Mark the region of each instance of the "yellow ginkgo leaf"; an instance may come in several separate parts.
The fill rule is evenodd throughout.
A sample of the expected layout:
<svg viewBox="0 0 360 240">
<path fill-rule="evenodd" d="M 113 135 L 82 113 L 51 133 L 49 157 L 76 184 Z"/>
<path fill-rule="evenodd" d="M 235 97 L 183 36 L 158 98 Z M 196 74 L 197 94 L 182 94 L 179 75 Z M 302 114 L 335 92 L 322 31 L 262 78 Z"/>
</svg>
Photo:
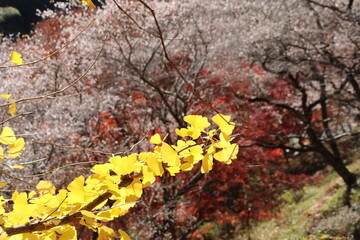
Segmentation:
<svg viewBox="0 0 360 240">
<path fill-rule="evenodd" d="M 19 65 L 22 65 L 23 61 L 22 56 L 21 54 L 15 51 L 11 51 L 10 56 L 11 54 L 11 60 L 8 62 L 12 62 Z"/>
<path fill-rule="evenodd" d="M 132 200 L 127 198 L 127 202 L 131 202 L 135 201 L 139 198 L 141 197 L 143 190 L 142 184 L 140 180 L 138 179 L 134 179 L 133 183 L 129 186 L 126 189 L 126 191 L 127 197 L 132 196 L 136 197 L 136 198 Z"/>
<path fill-rule="evenodd" d="M 13 131 L 10 127 L 4 127 L 0 136 L 0 143 L 7 145 L 13 144 L 14 143 L 16 139 L 15 135 Z"/>
<path fill-rule="evenodd" d="M 207 153 L 207 154 L 211 154 L 210 155 L 215 153 L 216 152 L 216 148 L 212 145 L 208 148 Z"/>
<path fill-rule="evenodd" d="M 93 9 L 97 8 L 96 7 L 94 3 L 90 0 L 82 0 L 82 3 L 88 6 Z"/>
<path fill-rule="evenodd" d="M 54 194 L 56 192 L 56 188 L 55 187 L 51 182 L 52 181 L 46 181 L 42 180 L 37 184 L 36 188 L 40 194 Z"/>
<path fill-rule="evenodd" d="M 50 222 L 56 226 L 60 224 L 61 222 L 61 220 L 59 219 L 54 219 Z"/>
<path fill-rule="evenodd" d="M 180 172 L 181 168 L 180 170 L 180 166 L 173 166 L 175 167 L 170 167 L 166 168 L 170 174 L 171 176 L 175 176 L 175 174 Z"/>
<path fill-rule="evenodd" d="M 202 161 L 201 172 L 202 173 L 207 173 L 211 171 L 213 167 L 213 156 L 211 155 L 206 154 L 203 159 Z"/>
<path fill-rule="evenodd" d="M 239 149 L 237 144 L 232 144 L 232 145 L 228 147 L 223 149 L 220 151 L 215 153 L 214 156 L 215 159 L 226 164 L 230 164 L 232 159 L 236 159 L 237 157 L 238 149 Z"/>
<path fill-rule="evenodd" d="M 150 138 L 150 143 L 155 144 L 160 144 L 162 141 L 160 135 L 157 133 Z"/>
<path fill-rule="evenodd" d="M 22 224 L 26 223 L 28 218 L 32 215 L 36 208 L 36 205 L 30 204 L 28 202 L 28 197 L 27 193 L 21 192 L 23 193 L 19 193 L 15 192 L 12 197 L 13 202 L 13 212 L 11 213 L 14 213 L 10 222 L 18 222 L 18 224 Z"/>
<path fill-rule="evenodd" d="M 97 217 L 95 214 L 89 211 L 85 210 L 82 210 L 80 211 L 82 215 L 87 217 L 90 218 L 96 219 Z"/>
<path fill-rule="evenodd" d="M 7 153 L 7 156 L 10 158 L 15 158 L 21 155 L 22 153 L 25 149 L 25 142 L 23 138 L 17 138 L 14 143 L 10 145 L 10 147 Z"/>
<path fill-rule="evenodd" d="M 193 169 L 194 165 L 192 162 L 186 162 L 180 165 L 180 170 L 185 171 L 191 171 Z"/>
<path fill-rule="evenodd" d="M 117 237 L 113 229 L 105 226 L 100 226 L 102 227 L 98 228 L 98 238 L 96 239 L 101 240 L 115 239 L 113 238 Z"/>
<path fill-rule="evenodd" d="M 32 198 L 31 203 L 43 205 L 46 204 L 47 207 L 55 209 L 59 207 L 63 203 L 66 198 L 67 200 L 67 190 L 63 189 L 60 189 L 58 194 L 56 195 L 57 196 L 51 197 L 48 195 L 42 195 L 38 198 L 33 199 Z M 30 195 L 29 193 L 29 197 L 30 199 Z M 35 191 L 34 192 L 36 195 Z"/>
<path fill-rule="evenodd" d="M 221 131 L 222 132 L 228 135 L 230 135 L 235 127 L 235 124 L 232 122 L 230 122 L 231 117 L 230 116 L 226 116 L 221 114 L 216 114 L 212 119 L 219 127 Z"/>
<path fill-rule="evenodd" d="M 0 145 L 0 162 L 3 161 L 4 155 L 4 151 L 2 147 Z"/>
<path fill-rule="evenodd" d="M 231 144 L 231 140 L 233 139 L 224 133 L 222 132 L 216 137 L 219 139 L 216 139 L 216 138 L 212 136 L 212 140 L 215 140 L 215 138 L 217 142 L 215 143 L 214 144 L 215 147 L 220 148 L 225 148 L 230 146 Z"/>
<path fill-rule="evenodd" d="M 184 138 L 184 137 L 189 136 L 192 134 L 191 130 L 190 130 L 186 128 L 180 128 L 182 129 L 177 129 L 175 130 L 177 135 L 178 135 Z"/>
<path fill-rule="evenodd" d="M 25 167 L 18 165 L 14 165 L 16 166 L 10 166 L 10 168 L 17 169 L 21 169 Z"/>
<path fill-rule="evenodd" d="M 29 199 L 36 195 L 36 192 L 34 191 L 32 191 L 28 193 L 28 195 Z"/>
<path fill-rule="evenodd" d="M 113 171 L 120 176 L 121 176 L 132 173 L 133 172 L 140 171 L 141 169 L 141 165 L 139 164 L 137 164 L 137 155 L 135 154 L 131 154 L 131 155 L 124 157 L 116 156 L 109 159 L 109 161 L 112 165 L 113 163 L 112 171 Z"/>
<path fill-rule="evenodd" d="M 150 185 L 155 182 L 156 179 L 155 178 L 154 172 L 150 170 L 148 166 L 143 166 L 142 172 L 143 174 L 143 182 L 142 180 L 143 187 L 146 187 Z"/>
<path fill-rule="evenodd" d="M 0 182 L 0 188 L 1 188 L 7 185 L 9 183 L 5 182 Z"/>
<path fill-rule="evenodd" d="M 178 155 L 178 153 L 168 144 L 164 142 L 161 147 L 161 154 L 162 162 L 166 163 L 171 167 L 177 166 L 180 165 L 180 161 Z"/>
<path fill-rule="evenodd" d="M 8 94 L 3 94 L 1 95 L 0 96 L 3 98 L 8 99 L 12 96 Z"/>
<path fill-rule="evenodd" d="M 127 233 L 121 230 L 118 230 L 119 234 L 120 234 L 121 238 L 120 240 L 131 240 L 131 239 Z"/>
<path fill-rule="evenodd" d="M 15 116 L 16 108 L 16 104 L 14 100 L 11 100 L 11 104 L 9 108 L 9 113 L 14 117 Z"/>
<path fill-rule="evenodd" d="M 110 211 L 102 211 L 98 213 L 97 213 L 96 217 L 98 220 L 107 222 L 113 220 L 115 216 L 116 218 L 117 216 L 112 215 Z"/>
<path fill-rule="evenodd" d="M 0 240 L 4 240 L 8 239 L 8 236 L 6 232 L 3 232 L 0 236 Z M 129 239 L 130 239 L 130 238 L 129 237 Z"/>
<path fill-rule="evenodd" d="M 210 126 L 210 124 L 207 118 L 200 115 L 189 115 L 184 117 L 184 121 L 188 123 L 194 127 L 194 129 L 197 129 L 201 131 L 201 132 L 205 130 L 204 129 Z"/>
<path fill-rule="evenodd" d="M 64 240 L 76 240 L 77 238 L 76 230 L 74 226 L 68 225 L 64 225 L 66 226 L 61 226 L 56 229 L 56 230 L 58 237 L 55 239 Z"/>
<path fill-rule="evenodd" d="M 153 172 L 155 176 L 162 176 L 164 172 L 164 170 L 161 162 L 158 161 L 156 157 L 156 154 L 148 152 L 143 152 L 139 154 L 139 159 L 144 162 L 146 162 L 151 171 Z"/>
<path fill-rule="evenodd" d="M 75 179 L 69 184 L 67 188 L 70 192 L 68 194 L 68 199 L 69 201 L 74 203 L 77 202 L 81 203 L 84 202 L 85 193 L 84 188 L 85 179 L 84 176 L 79 176 L 79 177 Z"/>
<path fill-rule="evenodd" d="M 184 117 L 184 121 L 190 124 L 190 126 L 186 128 L 176 129 L 176 133 L 180 136 L 184 138 L 184 137 L 188 136 L 194 139 L 195 139 L 199 138 L 202 132 L 205 132 L 205 128 L 209 127 L 211 125 L 210 124 L 207 118 L 199 115 L 189 115 Z"/>
</svg>

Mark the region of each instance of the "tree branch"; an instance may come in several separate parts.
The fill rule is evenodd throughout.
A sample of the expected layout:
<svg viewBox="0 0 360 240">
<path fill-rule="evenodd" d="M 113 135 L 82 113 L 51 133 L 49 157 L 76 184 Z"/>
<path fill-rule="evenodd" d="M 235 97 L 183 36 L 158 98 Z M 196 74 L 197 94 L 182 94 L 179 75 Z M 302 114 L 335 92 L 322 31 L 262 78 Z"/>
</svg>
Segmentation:
<svg viewBox="0 0 360 240">
<path fill-rule="evenodd" d="M 99 195 L 99 196 L 91 202 L 86 205 L 79 210 L 75 213 L 58 218 L 51 218 L 44 220 L 13 227 L 8 228 L 4 228 L 0 235 L 4 232 L 6 232 L 8 236 L 12 236 L 18 234 L 40 231 L 48 230 L 59 226 L 68 224 L 78 220 L 83 216 L 81 212 L 82 210 L 91 211 L 97 206 L 101 203 L 110 198 L 113 194 L 109 191 Z M 123 188 L 128 187 L 132 183 L 135 178 L 140 177 L 138 173 L 133 175 L 127 175 L 122 177 L 122 181 L 118 185 L 119 188 Z M 61 220 L 58 222 L 54 223 L 53 220 Z"/>
</svg>

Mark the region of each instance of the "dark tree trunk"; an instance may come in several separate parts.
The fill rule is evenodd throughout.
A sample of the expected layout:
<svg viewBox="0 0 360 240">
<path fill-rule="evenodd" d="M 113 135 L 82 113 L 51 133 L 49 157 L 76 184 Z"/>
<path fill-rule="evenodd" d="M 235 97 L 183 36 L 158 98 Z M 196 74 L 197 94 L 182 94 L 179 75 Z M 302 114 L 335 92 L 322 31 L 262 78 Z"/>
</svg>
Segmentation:
<svg viewBox="0 0 360 240">
<path fill-rule="evenodd" d="M 349 0 L 349 2 L 347 8 L 351 10 L 353 5 L 354 0 Z"/>
<path fill-rule="evenodd" d="M 323 144 L 317 137 L 315 132 L 310 126 L 307 131 L 309 135 L 311 140 L 314 144 L 314 146 L 317 152 L 320 153 L 323 158 L 323 160 L 333 168 L 338 175 L 342 178 L 345 183 L 347 188 L 345 193 L 344 194 L 344 205 L 349 206 L 351 205 L 350 202 L 351 189 L 357 185 L 357 179 L 356 175 L 350 172 L 343 161 L 339 156 L 336 156 L 326 148 Z"/>
<path fill-rule="evenodd" d="M 355 78 L 353 74 L 349 74 L 348 77 L 348 79 L 353 88 L 354 89 L 357 100 L 359 100 L 360 102 L 360 88 L 358 83 Z"/>
</svg>

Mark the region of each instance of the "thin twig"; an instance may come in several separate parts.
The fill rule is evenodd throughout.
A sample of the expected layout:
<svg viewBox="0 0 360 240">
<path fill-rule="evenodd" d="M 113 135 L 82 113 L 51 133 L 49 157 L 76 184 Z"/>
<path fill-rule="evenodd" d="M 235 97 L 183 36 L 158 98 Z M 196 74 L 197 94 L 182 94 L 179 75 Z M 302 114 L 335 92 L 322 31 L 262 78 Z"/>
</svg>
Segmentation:
<svg viewBox="0 0 360 240">
<path fill-rule="evenodd" d="M 95 59 L 82 75 L 71 83 L 63 88 L 59 90 L 45 94 L 47 95 L 33 97 L 20 99 L 21 100 L 16 100 L 15 103 L 17 103 L 29 101 L 39 100 L 52 97 L 52 96 L 56 95 L 65 91 L 76 84 L 86 76 L 90 70 L 95 64 L 98 60 L 104 48 L 105 43 L 106 41 L 104 40 L 103 44 L 98 54 Z M 12 104 L 10 103 L 6 104 L 0 105 L 0 108 L 9 106 Z"/>
<path fill-rule="evenodd" d="M 33 185 L 28 182 L 23 180 L 10 175 L 11 174 L 6 173 L 4 170 L 0 169 L 0 173 L 3 174 L 8 177 L 12 179 L 23 183 L 28 185 L 34 189 L 36 189 L 36 186 Z"/>
<path fill-rule="evenodd" d="M 0 125 L 2 125 L 7 122 L 19 117 L 29 115 L 33 113 L 31 112 L 27 112 L 25 113 L 21 113 L 16 115 L 1 122 L 0 121 Z"/>
<path fill-rule="evenodd" d="M 51 142 L 33 141 L 34 143 L 43 144 L 48 144 L 57 147 L 67 149 L 71 149 L 82 152 L 86 152 L 104 155 L 114 156 L 115 155 L 122 155 L 127 154 L 130 152 L 138 145 L 143 141 L 146 139 L 147 135 L 147 134 L 143 136 L 143 138 L 131 146 L 128 150 L 119 152 L 106 152 L 92 149 L 86 148 L 80 146 L 62 145 Z"/>
<path fill-rule="evenodd" d="M 26 63 L 19 65 L 18 65 L 0 66 L 0 69 L 9 68 L 19 67 L 31 65 L 41 62 L 53 56 L 61 51 L 67 47 L 73 42 L 81 35 L 85 32 L 84 31 L 88 29 L 91 24 L 95 22 L 95 19 L 89 23 L 89 24 L 85 26 L 85 28 L 80 31 L 75 37 L 66 43 L 60 48 L 51 53 L 50 54 L 36 60 L 31 62 Z"/>
<path fill-rule="evenodd" d="M 200 96 L 200 95 L 185 77 L 180 71 L 179 69 L 176 65 L 170 58 L 168 54 L 165 42 L 161 28 L 157 18 L 154 10 L 146 3 L 142 0 L 138 0 L 145 8 L 149 10 L 154 20 L 158 33 L 158 35 L 151 34 L 154 36 L 160 39 L 161 45 L 163 49 L 164 55 L 166 59 L 175 70 L 176 72 L 179 76 L 185 83 L 186 84 L 192 88 L 192 92 L 196 99 L 203 103 L 216 113 L 219 114 L 222 119 L 226 122 L 231 125 L 235 125 L 234 124 L 226 120 L 219 111 L 204 99 Z M 144 30 L 132 17 L 131 19 L 139 29 L 148 33 L 148 31 Z M 119 9 L 128 16 L 121 8 Z M 115 0 L 112 1 L 114 1 L 116 5 L 118 5 Z"/>
<path fill-rule="evenodd" d="M 56 172 L 66 168 L 79 165 L 88 164 L 96 164 L 96 163 L 100 164 L 103 162 L 92 161 L 88 161 L 90 162 L 81 162 L 75 163 L 64 165 L 64 166 L 53 169 L 45 173 L 36 174 L 34 175 L 28 175 L 23 177 L 25 178 L 29 178 L 45 176 L 51 174 L 51 177 L 50 175 L 49 179 L 52 178 L 53 174 Z"/>
</svg>

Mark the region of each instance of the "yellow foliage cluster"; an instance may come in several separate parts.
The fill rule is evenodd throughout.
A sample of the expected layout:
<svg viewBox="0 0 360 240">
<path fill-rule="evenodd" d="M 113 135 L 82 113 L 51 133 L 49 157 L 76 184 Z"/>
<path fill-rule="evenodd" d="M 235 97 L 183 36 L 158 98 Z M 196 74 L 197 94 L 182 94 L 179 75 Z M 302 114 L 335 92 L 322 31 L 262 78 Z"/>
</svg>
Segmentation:
<svg viewBox="0 0 360 240">
<path fill-rule="evenodd" d="M 16 138 L 16 137 L 13 131 L 10 127 L 4 127 L 0 135 L 0 143 L 9 146 L 9 148 L 6 154 L 7 158 L 15 158 L 21 155 L 21 154 L 25 149 L 25 142 L 23 138 Z M 9 108 L 9 112 L 13 117 L 15 116 L 16 108 L 16 104 L 14 100 L 11 100 L 10 106 Z M 4 157 L 4 150 L 2 146 L 0 146 L 0 162 L 3 161 Z M 12 95 L 6 94 L 2 94 L 0 97 L 1 97 L 8 100 L 11 96 Z M 14 168 L 20 168 L 16 166 L 15 166 Z"/>
<path fill-rule="evenodd" d="M 136 203 L 142 195 L 144 189 L 156 181 L 156 177 L 161 177 L 166 170 L 173 176 L 182 171 L 189 171 L 193 169 L 195 164 L 201 162 L 201 172 L 206 173 L 212 169 L 214 159 L 229 165 L 236 158 L 238 151 L 238 145 L 230 141 L 234 140 L 231 135 L 235 125 L 230 122 L 230 117 L 217 114 L 212 119 L 218 127 L 209 131 L 205 130 L 211 125 L 206 117 L 195 115 L 186 116 L 184 120 L 190 125 L 186 128 L 176 129 L 176 133 L 182 138 L 174 145 L 166 144 L 166 137 L 162 138 L 158 133 L 151 137 L 150 142 L 155 145 L 153 151 L 125 156 L 112 156 L 107 163 L 94 166 L 91 170 L 94 174 L 86 178 L 80 176 L 71 182 L 66 189 L 56 190 L 51 181 L 41 181 L 37 186 L 37 190 L 29 193 L 21 193 L 15 192 L 12 196 L 13 205 L 9 211 L 6 207 L 7 201 L 0 196 L 0 239 L 6 239 L 10 236 L 14 239 L 76 239 L 76 229 L 70 223 L 79 219 L 81 224 L 98 233 L 100 239 L 110 239 L 115 236 L 125 240 L 130 238 L 125 232 L 120 230 L 116 232 L 100 223 L 108 222 L 127 213 Z"/>
<path fill-rule="evenodd" d="M 0 136 L 0 143 L 4 144 L 9 146 L 9 148 L 6 155 L 10 158 L 15 158 L 21 155 L 21 154 L 25 149 L 25 142 L 23 138 L 16 138 L 16 137 L 13 131 L 10 127 L 4 127 Z M 0 145 L 0 161 L 2 161 L 4 157 L 4 150 Z"/>
<path fill-rule="evenodd" d="M 0 146 L 0 162 L 2 162 L 3 161 L 5 156 L 8 158 L 15 158 L 21 155 L 22 153 L 25 149 L 25 142 L 23 138 L 16 138 L 16 137 L 13 131 L 10 127 L 4 127 L 0 135 L 0 143 L 7 146 L 8 149 L 5 155 L 4 147 Z M 9 108 L 9 112 L 14 118 L 16 110 L 16 105 L 14 100 L 11 100 L 10 106 Z M 11 96 L 12 95 L 6 94 L 2 94 L 0 97 L 1 97 L 8 100 Z M 0 188 L 5 187 L 8 183 L 6 182 L 0 182 Z M 8 166 L 11 168 L 24 168 L 21 166 Z"/>
</svg>

